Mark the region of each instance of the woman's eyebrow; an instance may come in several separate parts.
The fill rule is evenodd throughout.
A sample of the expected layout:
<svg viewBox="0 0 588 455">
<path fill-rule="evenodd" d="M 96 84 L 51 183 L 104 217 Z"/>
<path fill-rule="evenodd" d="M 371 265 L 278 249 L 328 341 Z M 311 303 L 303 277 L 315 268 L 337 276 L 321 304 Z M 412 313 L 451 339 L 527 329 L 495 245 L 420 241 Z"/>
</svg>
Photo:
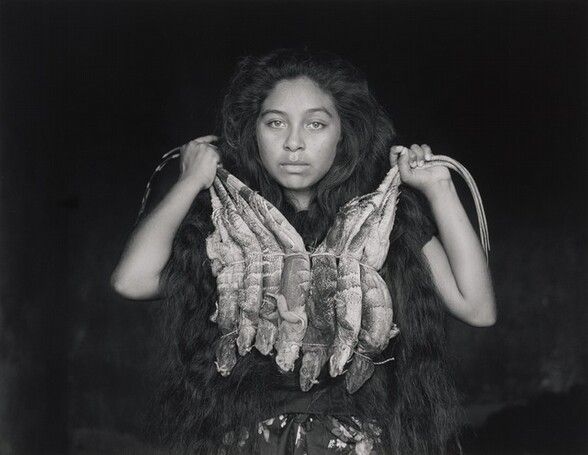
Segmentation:
<svg viewBox="0 0 588 455">
<path fill-rule="evenodd" d="M 277 114 L 285 116 L 288 115 L 284 112 L 279 110 L 273 109 L 265 109 L 267 110 L 263 110 L 260 114 L 260 117 L 269 114 L 274 113 L 272 114 Z"/>
<path fill-rule="evenodd" d="M 333 117 L 333 116 L 329 110 L 327 108 L 323 107 L 317 107 L 319 108 L 315 108 L 309 109 L 305 112 L 310 113 L 319 112 L 323 112 L 326 114 L 331 118 Z"/>
<path fill-rule="evenodd" d="M 323 112 L 331 118 L 334 116 L 329 112 L 329 110 L 324 107 L 318 107 L 316 108 L 311 108 L 305 111 L 306 113 Z M 275 109 L 266 109 L 261 112 L 260 116 L 264 116 L 272 113 L 287 116 L 286 112 Z"/>
</svg>

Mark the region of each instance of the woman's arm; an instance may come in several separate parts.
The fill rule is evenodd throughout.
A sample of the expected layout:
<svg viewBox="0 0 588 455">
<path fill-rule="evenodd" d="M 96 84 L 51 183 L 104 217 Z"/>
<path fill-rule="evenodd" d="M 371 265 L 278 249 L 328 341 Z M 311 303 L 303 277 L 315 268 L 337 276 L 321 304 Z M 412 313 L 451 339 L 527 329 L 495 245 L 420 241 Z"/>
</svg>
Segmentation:
<svg viewBox="0 0 588 455">
<path fill-rule="evenodd" d="M 215 175 L 219 157 L 215 146 L 209 143 L 217 138 L 214 136 L 207 136 L 194 140 L 181 149 L 181 174 L 178 180 L 158 205 L 138 226 L 133 232 L 111 277 L 111 285 L 122 296 L 131 299 L 155 299 L 160 297 L 160 275 L 170 256 L 174 237 L 181 223 L 198 193 L 211 185 Z"/>
<path fill-rule="evenodd" d="M 434 281 L 441 296 L 451 313 L 465 322 L 475 326 L 492 326 L 496 319 L 496 310 L 494 294 L 490 275 L 485 256 L 477 236 L 457 195 L 453 182 L 450 180 L 442 182 L 427 196 L 438 228 L 441 242 L 434 236 L 423 248 L 423 252 L 429 263 Z"/>
<path fill-rule="evenodd" d="M 496 308 L 493 288 L 485 255 L 475 232 L 460 201 L 447 168 L 440 166 L 428 168 L 419 168 L 432 155 L 429 147 L 413 145 L 410 150 L 401 155 L 398 160 L 402 180 L 423 192 L 430 204 L 439 231 L 440 241 L 435 236 L 423 248 L 423 252 L 429 263 L 434 281 L 440 295 L 450 312 L 463 321 L 474 326 L 492 326 L 496 319 Z"/>
</svg>

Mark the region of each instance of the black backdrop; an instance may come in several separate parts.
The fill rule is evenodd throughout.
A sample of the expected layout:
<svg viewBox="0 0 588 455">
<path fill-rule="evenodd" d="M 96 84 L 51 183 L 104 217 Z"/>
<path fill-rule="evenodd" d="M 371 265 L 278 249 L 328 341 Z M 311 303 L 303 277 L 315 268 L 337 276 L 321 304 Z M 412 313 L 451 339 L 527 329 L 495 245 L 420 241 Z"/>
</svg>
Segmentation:
<svg viewBox="0 0 588 455">
<path fill-rule="evenodd" d="M 108 279 L 131 229 L 146 181 L 162 152 L 213 130 L 220 97 L 239 56 L 300 44 L 338 52 L 363 69 L 376 96 L 389 112 L 404 144 L 429 143 L 435 153 L 450 155 L 465 164 L 475 177 L 486 205 L 492 245 L 491 262 L 500 312 L 496 327 L 476 330 L 451 319 L 449 344 L 468 417 L 464 443 L 471 453 L 580 453 L 587 443 L 582 433 L 586 426 L 586 244 L 587 8 L 583 2 L 531 1 L 411 2 L 271 2 L 267 1 L 231 2 L 13 2 L 1 1 L 1 128 L 0 184 L 2 260 L 0 264 L 0 453 L 64 453 L 72 446 L 74 453 L 122 453 L 122 447 L 148 453 L 139 436 L 155 381 L 152 371 L 158 344 L 153 313 L 159 303 L 124 302 L 109 290 Z M 473 216 L 472 205 L 460 182 L 464 203 Z"/>
</svg>

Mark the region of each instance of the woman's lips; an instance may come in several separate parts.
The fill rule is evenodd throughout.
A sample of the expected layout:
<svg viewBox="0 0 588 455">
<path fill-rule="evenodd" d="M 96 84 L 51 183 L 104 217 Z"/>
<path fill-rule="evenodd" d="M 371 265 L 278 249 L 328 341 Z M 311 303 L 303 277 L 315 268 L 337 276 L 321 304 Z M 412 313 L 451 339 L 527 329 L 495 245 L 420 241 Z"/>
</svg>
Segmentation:
<svg viewBox="0 0 588 455">
<path fill-rule="evenodd" d="M 296 162 L 297 163 L 280 163 L 280 167 L 289 172 L 300 172 L 309 167 L 309 164 Z"/>
</svg>

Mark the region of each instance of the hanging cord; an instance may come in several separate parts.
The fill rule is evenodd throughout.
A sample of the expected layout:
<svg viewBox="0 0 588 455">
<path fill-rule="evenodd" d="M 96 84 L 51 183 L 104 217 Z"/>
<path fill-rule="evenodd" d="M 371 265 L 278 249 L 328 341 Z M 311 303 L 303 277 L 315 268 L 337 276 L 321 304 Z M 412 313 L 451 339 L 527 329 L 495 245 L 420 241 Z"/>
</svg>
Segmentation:
<svg viewBox="0 0 588 455">
<path fill-rule="evenodd" d="M 424 164 L 423 168 L 431 167 L 435 165 L 443 165 L 457 172 L 465 181 L 472 195 L 474 202 L 477 214 L 479 228 L 480 240 L 485 253 L 487 262 L 489 258 L 490 245 L 488 227 L 485 213 L 481 197 L 477 187 L 475 181 L 469 172 L 462 164 L 450 157 L 442 155 L 433 155 L 433 158 Z"/>
<path fill-rule="evenodd" d="M 167 164 L 169 162 L 179 157 L 180 153 L 181 147 L 177 147 L 172 149 L 167 152 L 160 158 L 160 162 L 152 174 L 147 183 L 142 199 L 141 204 L 135 223 L 135 226 L 139 222 L 144 211 L 146 207 L 147 201 L 151 191 L 151 184 L 154 178 Z"/>
</svg>

